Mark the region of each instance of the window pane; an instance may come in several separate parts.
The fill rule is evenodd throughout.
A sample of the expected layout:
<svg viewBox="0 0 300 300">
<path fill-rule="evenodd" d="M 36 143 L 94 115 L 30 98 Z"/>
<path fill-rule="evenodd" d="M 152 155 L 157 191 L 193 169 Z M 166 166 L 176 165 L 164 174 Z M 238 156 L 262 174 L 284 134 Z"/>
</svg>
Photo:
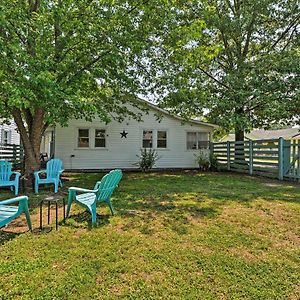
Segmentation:
<svg viewBox="0 0 300 300">
<path fill-rule="evenodd" d="M 97 138 L 101 138 L 105 139 L 105 130 L 100 129 L 102 130 L 96 129 L 95 132 L 95 137 Z"/>
<path fill-rule="evenodd" d="M 152 139 L 153 135 L 152 131 L 146 130 L 144 130 L 143 133 L 143 148 L 152 148 Z"/>
<path fill-rule="evenodd" d="M 10 143 L 9 142 L 9 132 L 8 131 L 4 131 L 3 134 L 3 142 L 6 144 Z"/>
<path fill-rule="evenodd" d="M 143 148 L 152 148 L 152 142 L 147 140 L 143 140 Z"/>
<path fill-rule="evenodd" d="M 198 149 L 207 149 L 209 146 L 209 134 L 205 132 L 198 132 Z"/>
<path fill-rule="evenodd" d="M 197 133 L 195 132 L 187 132 L 187 149 L 197 149 Z"/>
<path fill-rule="evenodd" d="M 157 131 L 157 148 L 166 148 L 167 146 L 167 132 L 165 131 Z"/>
<path fill-rule="evenodd" d="M 167 132 L 165 131 L 158 131 L 157 133 L 158 139 L 166 139 L 167 137 Z"/>
<path fill-rule="evenodd" d="M 95 139 L 95 147 L 105 147 L 105 139 Z"/>
<path fill-rule="evenodd" d="M 157 143 L 157 148 L 167 148 L 167 141 L 165 140 L 158 140 Z"/>
<path fill-rule="evenodd" d="M 89 129 L 79 129 L 78 132 L 78 147 L 87 148 L 89 147 Z"/>
<path fill-rule="evenodd" d="M 79 129 L 79 137 L 87 137 L 88 139 L 89 135 L 89 129 Z"/>
<path fill-rule="evenodd" d="M 106 143 L 105 138 L 106 138 L 105 134 L 105 130 L 103 129 L 96 129 L 95 132 L 95 147 L 105 147 L 106 145 Z"/>
<path fill-rule="evenodd" d="M 89 146 L 89 138 L 79 138 L 78 145 L 78 147 L 84 147 L 88 148 Z"/>
</svg>

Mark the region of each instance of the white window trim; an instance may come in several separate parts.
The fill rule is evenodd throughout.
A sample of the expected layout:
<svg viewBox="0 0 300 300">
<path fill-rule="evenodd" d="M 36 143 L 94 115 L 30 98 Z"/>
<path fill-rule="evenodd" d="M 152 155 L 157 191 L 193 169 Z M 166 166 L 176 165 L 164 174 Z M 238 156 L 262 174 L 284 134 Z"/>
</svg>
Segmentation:
<svg viewBox="0 0 300 300">
<path fill-rule="evenodd" d="M 146 128 L 142 128 L 141 131 L 141 149 L 155 149 L 155 148 L 154 141 L 155 143 L 154 132 L 155 130 L 154 129 Z M 144 131 L 152 131 L 152 148 L 147 148 L 143 147 L 143 142 L 144 138 L 143 134 L 144 136 Z"/>
<path fill-rule="evenodd" d="M 169 150 L 169 131 L 165 129 L 157 129 L 156 132 L 156 149 L 159 151 Z M 158 131 L 165 131 L 166 133 L 166 146 L 165 148 L 159 147 L 157 147 L 158 135 Z"/>
<path fill-rule="evenodd" d="M 76 134 L 75 149 L 83 150 L 90 149 L 91 145 L 91 131 L 89 127 L 81 126 L 83 127 L 77 127 L 76 130 Z M 89 134 L 89 146 L 87 147 L 79 147 L 78 143 L 79 141 L 79 130 L 88 130 Z"/>
<path fill-rule="evenodd" d="M 6 144 L 11 144 L 12 140 L 12 130 L 6 129 L 2 129 L 1 132 L 1 143 Z M 7 134 L 6 140 L 8 141 L 4 141 L 4 135 Z"/>
<path fill-rule="evenodd" d="M 198 133 L 206 133 L 208 136 L 208 143 L 210 143 L 211 137 L 211 132 L 207 131 L 195 130 L 185 130 L 186 132 L 185 145 L 186 151 L 191 151 L 191 152 L 195 151 L 204 150 L 209 150 L 209 146 L 208 148 L 199 148 L 198 141 Z M 188 132 L 197 133 L 197 148 L 195 149 L 188 149 L 187 146 L 187 133 L 190 133 Z"/>
<path fill-rule="evenodd" d="M 140 148 L 143 149 L 153 149 L 157 151 L 169 151 L 169 130 L 164 128 L 141 128 L 140 131 L 140 135 L 141 139 Z M 157 145 L 157 132 L 159 131 L 165 131 L 167 136 L 166 143 L 167 143 L 167 147 L 165 148 L 158 148 Z M 152 148 L 144 148 L 143 145 L 143 132 L 145 131 L 152 131 Z"/>
<path fill-rule="evenodd" d="M 93 128 L 92 132 L 93 131 L 94 132 L 93 143 L 94 149 L 100 150 L 103 149 L 107 149 L 107 129 L 105 128 L 100 128 L 96 127 L 98 128 Z M 96 130 L 103 130 L 106 132 L 104 133 L 105 139 L 105 147 L 96 147 L 95 143 L 96 141 Z"/>
<path fill-rule="evenodd" d="M 76 137 L 74 150 L 84 150 L 82 151 L 91 150 L 99 151 L 104 150 L 108 150 L 108 141 L 107 136 L 108 138 L 107 129 L 108 128 L 102 127 L 93 127 L 79 126 L 75 128 L 76 132 L 75 133 L 75 137 Z M 79 131 L 81 129 L 85 129 L 89 130 L 89 147 L 78 147 Z M 105 130 L 105 147 L 95 147 L 95 131 L 96 129 L 101 130 Z"/>
</svg>

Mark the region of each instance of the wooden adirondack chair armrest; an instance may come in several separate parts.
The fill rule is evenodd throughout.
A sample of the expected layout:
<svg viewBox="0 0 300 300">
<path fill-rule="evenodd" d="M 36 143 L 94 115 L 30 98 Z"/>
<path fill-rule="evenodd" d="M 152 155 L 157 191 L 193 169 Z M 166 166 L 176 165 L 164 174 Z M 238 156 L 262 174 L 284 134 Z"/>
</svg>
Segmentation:
<svg viewBox="0 0 300 300">
<path fill-rule="evenodd" d="M 16 197 L 11 199 L 0 201 L 0 205 L 7 205 L 12 204 L 18 202 L 26 202 L 28 201 L 28 197 L 26 196 L 18 196 L 20 197 Z"/>
<path fill-rule="evenodd" d="M 92 193 L 96 193 L 98 190 L 97 189 L 93 190 L 81 188 L 75 187 L 71 187 L 67 190 L 72 191 L 83 193 L 88 193 L 86 192 Z"/>
<path fill-rule="evenodd" d="M 64 169 L 63 169 L 58 172 L 61 174 L 64 172 Z"/>
</svg>

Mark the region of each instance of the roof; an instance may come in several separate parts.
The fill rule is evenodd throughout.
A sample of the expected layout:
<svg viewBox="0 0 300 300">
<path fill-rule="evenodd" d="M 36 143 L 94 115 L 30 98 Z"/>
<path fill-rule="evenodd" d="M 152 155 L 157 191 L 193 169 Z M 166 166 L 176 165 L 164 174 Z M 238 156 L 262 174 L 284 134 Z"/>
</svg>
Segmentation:
<svg viewBox="0 0 300 300">
<path fill-rule="evenodd" d="M 220 127 L 218 125 L 206 122 L 193 119 L 189 119 L 187 120 L 177 115 L 172 114 L 172 113 L 167 110 L 161 108 L 154 104 L 143 99 L 139 98 L 138 100 L 146 104 L 146 105 L 159 112 L 174 118 L 183 122 L 191 123 L 194 124 L 201 125 L 213 128 L 216 128 Z"/>
<path fill-rule="evenodd" d="M 298 138 L 300 138 L 300 128 L 285 128 L 287 129 L 269 130 L 255 129 L 250 132 L 245 134 L 245 139 L 252 140 L 276 139 L 277 139 L 281 137 L 285 139 Z M 230 134 L 221 139 L 221 141 L 235 141 L 235 136 L 234 134 Z"/>
</svg>

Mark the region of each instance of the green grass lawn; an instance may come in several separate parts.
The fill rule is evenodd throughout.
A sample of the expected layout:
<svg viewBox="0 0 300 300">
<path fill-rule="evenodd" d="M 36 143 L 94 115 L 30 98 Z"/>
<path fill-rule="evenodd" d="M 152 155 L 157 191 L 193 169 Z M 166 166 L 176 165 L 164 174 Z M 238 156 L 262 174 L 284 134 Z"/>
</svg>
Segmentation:
<svg viewBox="0 0 300 300">
<path fill-rule="evenodd" d="M 56 231 L 40 234 L 24 233 L 20 234 L 6 232 L 15 230 L 17 223 L 0 233 L 0 299 L 177 299 L 300 299 L 300 186 L 267 179 L 221 173 L 127 173 L 111 200 L 117 212 L 113 218 L 109 214 L 109 209 L 103 205 L 98 208 L 97 228 L 90 229 L 90 215 L 76 205 L 72 207 L 70 219 Z M 72 185 L 90 188 L 103 174 L 70 174 L 64 189 Z M 34 227 L 38 227 L 37 208 L 38 200 L 50 194 L 50 189 L 41 189 L 39 196 L 29 195 Z M 1 191 L 1 198 L 8 198 L 12 194 Z"/>
</svg>

